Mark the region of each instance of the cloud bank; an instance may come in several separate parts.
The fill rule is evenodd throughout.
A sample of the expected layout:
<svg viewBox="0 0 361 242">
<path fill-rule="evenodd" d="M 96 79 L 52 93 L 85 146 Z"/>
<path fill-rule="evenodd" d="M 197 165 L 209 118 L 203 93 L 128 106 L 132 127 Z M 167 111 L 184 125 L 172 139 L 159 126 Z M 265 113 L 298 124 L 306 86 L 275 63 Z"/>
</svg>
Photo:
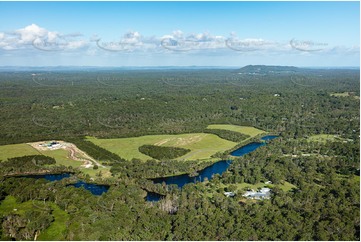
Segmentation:
<svg viewBox="0 0 361 242">
<path fill-rule="evenodd" d="M 115 36 L 113 40 L 108 40 L 96 34 L 92 36 L 85 36 L 79 33 L 61 33 L 57 31 L 48 30 L 35 24 L 31 24 L 27 26 L 8 32 L 0 32 L 0 64 L 4 64 L 1 56 L 24 57 L 28 57 L 32 56 L 37 57 L 53 52 L 65 56 L 69 55 L 80 56 L 107 57 L 117 55 L 145 55 L 149 57 L 161 55 L 164 57 L 182 54 L 182 56 L 189 56 L 196 55 L 205 57 L 210 56 L 223 56 L 223 57 L 240 55 L 258 57 L 263 56 L 273 56 L 277 55 L 282 56 L 317 56 L 317 57 L 336 56 L 342 58 L 342 56 L 359 56 L 359 46 L 331 46 L 327 43 L 319 42 L 315 40 L 305 40 L 293 38 L 289 40 L 272 40 L 251 37 L 247 38 L 239 38 L 235 32 L 231 33 L 227 36 L 217 35 L 206 32 L 200 33 L 185 33 L 180 30 L 176 30 L 171 33 L 166 33 L 161 36 L 145 36 L 136 31 L 131 31 Z"/>
</svg>

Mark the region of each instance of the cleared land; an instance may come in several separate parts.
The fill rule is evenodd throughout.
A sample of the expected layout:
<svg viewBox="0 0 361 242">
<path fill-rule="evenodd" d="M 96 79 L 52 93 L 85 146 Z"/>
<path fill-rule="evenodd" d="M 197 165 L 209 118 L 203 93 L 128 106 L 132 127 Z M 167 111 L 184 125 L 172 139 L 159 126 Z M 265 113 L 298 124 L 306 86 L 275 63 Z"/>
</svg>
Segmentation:
<svg viewBox="0 0 361 242">
<path fill-rule="evenodd" d="M 190 160 L 201 159 L 209 159 L 214 154 L 218 152 L 223 152 L 234 147 L 237 143 L 222 139 L 215 135 L 203 133 L 193 133 L 189 134 L 169 135 L 153 135 L 129 138 L 107 139 L 99 139 L 92 137 L 87 137 L 87 140 L 118 155 L 123 158 L 130 160 L 136 158 L 144 161 L 153 158 L 139 152 L 138 148 L 143 145 L 150 145 L 167 146 L 184 148 L 192 150 L 187 154 L 176 159 L 177 160 L 182 160 L 186 159 Z"/>
<path fill-rule="evenodd" d="M 81 165 L 85 162 L 78 161 L 70 158 L 69 157 L 68 151 L 67 151 L 63 149 L 58 149 L 50 150 L 45 148 L 43 149 L 38 149 L 34 148 L 35 145 L 43 142 L 38 142 L 34 143 L 31 143 L 34 145 L 26 144 L 16 144 L 10 145 L 0 146 L 0 160 L 6 161 L 9 158 L 31 155 L 43 155 L 47 156 L 52 157 L 56 160 L 57 164 L 76 167 Z"/>
<path fill-rule="evenodd" d="M 4 161 L 10 158 L 31 155 L 43 155 L 47 156 L 52 157 L 56 160 L 56 165 L 71 166 L 75 168 L 78 168 L 86 174 L 88 174 L 92 177 L 97 176 L 101 171 L 102 177 L 109 177 L 110 175 L 109 168 L 101 165 L 94 159 L 87 155 L 86 153 L 79 149 L 73 144 L 61 141 L 58 141 L 63 145 L 56 149 L 48 149 L 48 148 L 39 146 L 39 144 L 47 142 L 38 142 L 26 144 L 19 144 L 0 146 L 0 160 Z M 93 163 L 98 164 L 99 169 L 93 171 Z"/>
<path fill-rule="evenodd" d="M 37 155 L 42 154 L 30 146 L 26 144 L 11 144 L 13 145 L 8 145 L 0 146 L 0 160 L 4 161 L 8 159 L 8 158 L 12 158 L 21 156 L 32 155 Z"/>
<path fill-rule="evenodd" d="M 316 142 L 321 142 L 323 143 L 328 142 L 332 141 L 330 142 L 337 141 L 341 141 L 345 140 L 341 138 L 336 135 L 328 134 L 320 134 L 316 135 L 313 135 L 308 138 L 309 141 Z"/>
<path fill-rule="evenodd" d="M 350 97 L 350 96 L 354 97 L 354 98 L 359 100 L 360 98 L 360 97 L 355 95 L 355 92 L 345 92 L 341 93 L 333 93 L 329 94 L 332 96 L 339 97 Z"/>
<path fill-rule="evenodd" d="M 278 187 L 279 188 L 286 192 L 292 190 L 290 189 L 295 188 L 297 187 L 288 182 L 284 182 L 283 184 L 276 185 L 272 184 L 258 183 L 254 184 L 244 183 L 240 183 L 234 184 L 232 185 L 236 185 L 237 189 L 236 190 L 237 193 L 243 193 L 241 192 L 247 188 L 248 188 L 256 190 L 259 188 L 266 187 L 266 186 L 270 188 Z M 223 188 L 231 185 L 233 184 L 227 185 L 221 184 L 220 187 Z"/>
<path fill-rule="evenodd" d="M 217 192 L 217 190 L 227 188 L 225 187 L 230 187 L 231 185 L 235 185 L 236 187 L 235 193 L 240 195 L 244 194 L 246 189 L 249 188 L 249 189 L 258 190 L 258 188 L 268 187 L 272 189 L 272 188 L 277 187 L 281 189 L 285 192 L 287 192 L 297 187 L 290 183 L 285 181 L 283 184 L 275 185 L 275 184 L 255 183 L 257 184 L 242 183 L 228 184 L 226 185 L 222 183 L 219 184 L 215 187 L 209 187 L 207 191 L 206 192 L 206 196 L 211 197 L 213 197 L 213 194 Z"/>
<path fill-rule="evenodd" d="M 50 150 L 40 151 L 41 154 L 52 157 L 56 160 L 56 164 L 59 165 L 70 166 L 77 167 L 83 165 L 83 162 L 75 160 L 70 159 L 68 156 L 68 151 L 61 149 L 57 149 L 59 150 Z"/>
<path fill-rule="evenodd" d="M 48 152 L 49 156 L 53 155 L 52 154 L 52 151 L 63 150 L 67 152 L 68 152 L 67 159 L 77 161 L 84 163 L 82 166 L 86 167 L 84 168 L 89 168 L 93 167 L 93 163 L 99 166 L 100 167 L 104 167 L 100 164 L 94 159 L 81 150 L 77 148 L 74 144 L 62 141 L 56 141 L 59 145 L 59 146 L 52 148 L 48 148 L 43 146 L 44 143 L 49 143 L 49 141 L 44 141 L 40 142 L 28 143 L 28 144 L 41 153 L 44 152 Z"/>
<path fill-rule="evenodd" d="M 53 204 L 51 204 L 52 210 L 53 208 L 52 215 L 54 216 L 54 220 L 50 226 L 44 231 L 40 235 L 37 240 L 43 240 L 47 241 L 51 240 L 55 241 L 56 240 L 64 240 L 64 235 L 67 228 L 66 224 L 70 217 L 68 213 L 60 209 L 57 205 Z"/>
<path fill-rule="evenodd" d="M 37 239 L 40 240 L 65 240 L 64 236 L 66 229 L 66 224 L 69 219 L 68 213 L 62 210 L 55 204 L 50 202 L 46 202 L 46 205 L 49 205 L 53 209 L 52 213 L 54 220 L 47 229 L 42 232 Z M 0 204 L 0 214 L 5 215 L 11 214 L 15 214 L 24 215 L 28 211 L 32 211 L 37 210 L 42 211 L 42 207 L 34 205 L 32 201 L 22 202 L 24 203 L 18 203 L 15 197 L 11 196 L 7 196 Z M 44 204 L 41 205 L 44 206 Z"/>
<path fill-rule="evenodd" d="M 207 129 L 219 129 L 228 130 L 232 131 L 237 132 L 251 136 L 251 138 L 256 136 L 260 134 L 266 133 L 267 132 L 253 127 L 247 126 L 243 126 L 224 124 L 214 124 L 212 125 L 208 125 Z"/>
</svg>

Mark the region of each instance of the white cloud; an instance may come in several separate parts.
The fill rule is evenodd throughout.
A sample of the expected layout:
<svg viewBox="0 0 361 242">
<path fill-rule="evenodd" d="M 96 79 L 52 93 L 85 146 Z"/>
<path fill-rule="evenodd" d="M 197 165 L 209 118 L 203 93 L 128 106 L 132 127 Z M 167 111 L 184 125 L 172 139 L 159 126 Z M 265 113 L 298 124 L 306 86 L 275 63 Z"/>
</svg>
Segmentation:
<svg viewBox="0 0 361 242">
<path fill-rule="evenodd" d="M 315 58 L 326 59 L 331 56 L 335 58 L 338 56 L 352 58 L 360 54 L 359 46 L 323 46 L 322 50 L 311 52 L 301 51 L 293 47 L 289 40 L 276 41 L 263 38 L 239 38 L 235 32 L 231 33 L 227 36 L 212 34 L 208 32 L 186 33 L 180 30 L 176 30 L 168 34 L 156 36 L 145 36 L 137 31 L 130 31 L 123 34 L 117 34 L 112 41 L 103 38 L 99 36 L 85 37 L 78 33 L 62 33 L 44 28 L 35 24 L 32 24 L 10 32 L 0 32 L 0 48 L 2 59 L 9 55 L 21 59 L 25 57 L 44 59 L 44 51 L 64 51 L 56 55 L 60 57 L 65 56 L 81 62 L 92 58 L 98 62 L 111 63 L 108 61 L 123 57 L 122 61 L 131 60 L 143 62 L 151 65 L 152 61 L 159 63 L 176 64 L 182 59 L 186 64 L 193 63 L 198 60 L 204 63 L 211 61 L 231 60 L 239 58 L 239 60 L 261 60 L 269 58 L 281 58 L 281 60 L 289 58 Z M 292 43 L 300 48 L 309 48 L 322 44 L 297 40 Z M 179 58 L 171 53 L 183 52 L 184 58 Z M 116 52 L 123 52 L 127 55 L 120 55 Z M 48 61 L 56 62 L 56 57 Z M 214 55 L 221 58 L 208 58 Z M 52 54 L 48 56 L 56 56 Z"/>
<path fill-rule="evenodd" d="M 166 49 L 174 51 L 192 51 L 196 50 L 198 51 L 203 50 L 207 50 L 214 49 L 212 50 L 221 49 L 225 49 L 225 37 L 221 36 L 214 36 L 207 32 L 203 33 L 194 33 L 186 35 L 181 31 L 177 30 L 171 34 L 165 35 L 161 38 L 161 46 Z"/>
<path fill-rule="evenodd" d="M 59 38 L 59 34 L 56 32 L 48 32 L 47 34 L 47 38 L 49 42 L 54 42 L 58 39 L 56 38 Z"/>
<path fill-rule="evenodd" d="M 31 24 L 23 28 L 7 33 L 0 33 L 0 48 L 7 50 L 14 50 L 35 49 L 44 50 L 48 51 L 57 50 L 72 50 L 76 49 L 81 48 L 87 45 L 87 41 L 77 39 L 78 35 L 64 35 L 60 33 L 54 31 L 50 31 L 35 24 Z"/>
<path fill-rule="evenodd" d="M 77 40 L 75 41 L 69 41 L 67 45 L 67 49 L 77 49 L 81 48 L 86 47 L 88 43 L 84 40 Z"/>
<path fill-rule="evenodd" d="M 117 52 L 128 52 L 143 51 L 141 52 L 148 51 L 153 51 L 157 49 L 160 43 L 160 39 L 155 37 L 146 37 L 142 36 L 139 32 L 135 31 L 131 31 L 126 33 L 119 39 L 115 41 L 108 41 L 101 38 L 96 35 L 91 38 L 96 44 L 100 49 L 108 51 Z"/>
<path fill-rule="evenodd" d="M 19 43 L 30 43 L 36 39 L 36 38 L 43 37 L 47 35 L 49 31 L 45 30 L 47 29 L 42 28 L 35 24 L 30 24 L 32 25 L 27 26 L 24 28 L 17 30 L 13 31 L 15 32 L 15 34 L 19 35 Z"/>
<path fill-rule="evenodd" d="M 228 48 L 234 51 L 243 52 L 258 52 L 256 53 L 263 52 L 274 52 L 285 51 L 283 50 L 288 49 L 287 44 L 283 44 L 275 41 L 267 40 L 260 38 L 245 38 L 241 39 L 237 37 L 236 33 L 232 32 L 230 35 L 230 37 L 225 40 L 226 44 Z"/>
</svg>

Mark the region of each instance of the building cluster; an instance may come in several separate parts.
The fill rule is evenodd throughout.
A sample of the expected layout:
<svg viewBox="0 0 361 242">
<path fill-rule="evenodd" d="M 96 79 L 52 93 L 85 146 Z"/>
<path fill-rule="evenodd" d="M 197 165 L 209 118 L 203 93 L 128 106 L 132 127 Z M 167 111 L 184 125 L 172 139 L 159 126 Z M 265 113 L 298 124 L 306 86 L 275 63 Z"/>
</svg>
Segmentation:
<svg viewBox="0 0 361 242">
<path fill-rule="evenodd" d="M 271 189 L 269 188 L 263 188 L 258 191 L 254 191 L 253 189 L 249 191 L 248 191 L 243 195 L 242 196 L 247 198 L 250 199 L 255 199 L 259 200 L 266 199 L 270 199 L 271 193 Z"/>
<path fill-rule="evenodd" d="M 43 143 L 38 146 L 47 147 L 49 149 L 57 149 L 61 147 L 61 144 L 60 143 L 55 141 L 50 141 L 52 142 L 44 143 Z"/>
</svg>

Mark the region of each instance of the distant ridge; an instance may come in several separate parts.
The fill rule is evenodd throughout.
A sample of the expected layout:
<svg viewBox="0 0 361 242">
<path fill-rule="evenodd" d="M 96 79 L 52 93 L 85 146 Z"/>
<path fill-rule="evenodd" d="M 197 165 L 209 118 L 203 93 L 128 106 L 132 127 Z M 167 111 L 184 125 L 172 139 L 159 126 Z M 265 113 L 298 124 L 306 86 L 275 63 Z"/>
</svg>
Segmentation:
<svg viewBox="0 0 361 242">
<path fill-rule="evenodd" d="M 278 66 L 258 65 L 248 65 L 244 67 L 243 67 L 238 70 L 239 73 L 248 74 L 252 74 L 256 75 L 256 74 L 260 75 L 271 74 L 292 73 L 295 73 L 301 71 L 300 68 L 292 66 Z"/>
</svg>

